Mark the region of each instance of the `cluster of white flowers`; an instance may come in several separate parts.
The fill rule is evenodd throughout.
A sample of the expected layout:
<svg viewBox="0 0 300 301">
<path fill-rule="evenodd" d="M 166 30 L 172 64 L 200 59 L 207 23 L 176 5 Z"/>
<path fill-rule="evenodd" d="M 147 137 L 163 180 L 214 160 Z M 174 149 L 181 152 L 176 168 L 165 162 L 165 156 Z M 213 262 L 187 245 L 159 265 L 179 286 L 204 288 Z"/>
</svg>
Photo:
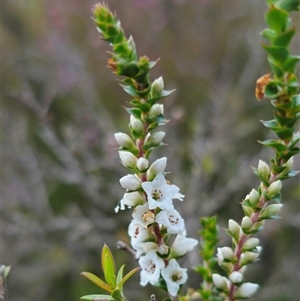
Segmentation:
<svg viewBox="0 0 300 301">
<path fill-rule="evenodd" d="M 163 158 L 156 160 L 148 169 L 148 165 L 147 159 L 143 158 L 142 166 L 147 168 L 143 173 L 144 177 L 144 181 L 137 175 L 127 175 L 120 179 L 121 186 L 127 190 L 115 211 L 126 208 L 125 206 L 134 208 L 132 215 L 133 218 L 129 226 L 128 233 L 131 239 L 131 245 L 136 251 L 136 256 L 139 260 L 139 264 L 141 268 L 141 277 L 140 284 L 144 286 L 149 283 L 153 285 L 157 285 L 161 277 L 165 281 L 169 294 L 176 297 L 181 284 L 185 283 L 187 279 L 187 269 L 181 268 L 177 261 L 178 258 L 183 256 L 197 245 L 198 241 L 194 239 L 186 237 L 185 223 L 178 211 L 174 209 L 173 200 L 176 199 L 183 201 L 184 195 L 181 194 L 178 187 L 167 182 L 164 175 L 167 159 Z M 131 156 L 127 156 L 124 151 L 120 151 L 120 156 L 122 164 L 126 166 L 134 164 L 138 164 L 141 158 L 135 161 Z M 170 234 L 177 235 L 172 243 L 169 247 L 165 240 Z"/>
</svg>

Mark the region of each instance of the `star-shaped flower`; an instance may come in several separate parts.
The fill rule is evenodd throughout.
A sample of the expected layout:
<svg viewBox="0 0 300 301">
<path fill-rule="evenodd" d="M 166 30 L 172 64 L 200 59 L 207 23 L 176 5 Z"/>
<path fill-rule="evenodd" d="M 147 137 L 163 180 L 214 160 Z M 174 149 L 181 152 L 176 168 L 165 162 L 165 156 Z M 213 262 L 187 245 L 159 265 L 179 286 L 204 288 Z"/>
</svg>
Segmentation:
<svg viewBox="0 0 300 301">
<path fill-rule="evenodd" d="M 140 285 L 145 286 L 148 282 L 152 284 L 153 285 L 157 284 L 157 283 L 159 279 L 161 270 L 163 269 L 165 265 L 163 259 L 159 258 L 155 250 L 151 250 L 144 256 L 140 257 L 139 262 L 139 264 L 142 270 L 141 271 L 141 276 Z"/>
<path fill-rule="evenodd" d="M 186 254 L 187 252 L 192 250 L 198 243 L 199 242 L 195 239 L 186 237 L 186 232 L 185 230 L 182 234 L 178 234 L 175 239 L 172 246 L 171 251 L 172 256 L 176 257 L 180 257 Z"/>
<path fill-rule="evenodd" d="M 166 210 L 163 210 L 156 215 L 156 222 L 163 225 L 167 227 L 167 232 L 170 234 L 176 234 L 181 233 L 185 230 L 185 226 L 184 221 L 180 215 L 179 212 L 174 209 L 170 211 Z"/>
<path fill-rule="evenodd" d="M 180 287 L 180 285 L 186 282 L 187 278 L 187 269 L 185 268 L 181 268 L 175 259 L 174 258 L 169 261 L 169 262 L 168 266 L 162 270 L 162 275 L 163 277 L 166 282 L 168 291 L 172 296 L 176 296 Z"/>
<path fill-rule="evenodd" d="M 143 182 L 142 186 L 147 195 L 149 209 L 151 210 L 157 208 L 157 207 L 161 209 L 166 209 L 170 211 L 174 208 L 173 204 L 172 199 L 176 198 L 182 201 L 183 195 L 179 193 L 179 188 L 174 185 L 169 185 L 165 179 L 163 173 L 158 173 L 156 177 L 155 177 L 153 181 Z"/>
<path fill-rule="evenodd" d="M 132 214 L 133 219 L 133 223 L 140 226 L 144 228 L 148 228 L 147 227 L 155 222 L 155 214 L 151 211 L 149 210 L 148 203 L 144 203 L 146 204 L 136 206 Z"/>
</svg>

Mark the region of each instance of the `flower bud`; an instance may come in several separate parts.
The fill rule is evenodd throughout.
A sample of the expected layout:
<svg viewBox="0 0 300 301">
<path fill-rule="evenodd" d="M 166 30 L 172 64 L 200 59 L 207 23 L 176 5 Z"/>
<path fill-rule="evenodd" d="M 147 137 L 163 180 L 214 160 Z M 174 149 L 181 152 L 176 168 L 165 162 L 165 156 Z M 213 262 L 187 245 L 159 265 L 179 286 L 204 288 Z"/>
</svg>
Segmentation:
<svg viewBox="0 0 300 301">
<path fill-rule="evenodd" d="M 212 273 L 212 279 L 215 286 L 221 290 L 227 292 L 228 290 L 228 282 L 227 278 L 223 277 L 218 274 L 214 273 L 213 275 Z"/>
<path fill-rule="evenodd" d="M 267 165 L 264 161 L 260 160 L 259 159 L 258 170 L 258 171 L 260 175 L 263 179 L 269 179 L 270 171 L 270 167 L 269 169 L 268 163 Z"/>
<path fill-rule="evenodd" d="M 246 216 L 242 219 L 241 226 L 242 228 L 246 233 L 251 230 L 253 224 L 252 223 L 251 219 L 247 216 Z"/>
<path fill-rule="evenodd" d="M 133 175 L 130 174 L 125 176 L 120 179 L 120 183 L 122 187 L 128 190 L 136 190 L 140 188 L 141 187 L 141 183 L 139 179 L 134 175 Z"/>
<path fill-rule="evenodd" d="M 137 164 L 137 159 L 131 152 L 123 151 L 119 151 L 119 155 L 121 160 L 121 163 L 127 168 L 131 169 L 135 169 Z"/>
<path fill-rule="evenodd" d="M 242 299 L 249 298 L 256 292 L 260 285 L 252 283 L 247 282 L 249 283 L 243 283 L 237 290 L 234 296 L 235 299 L 239 299 L 244 298 Z"/>
<path fill-rule="evenodd" d="M 242 207 L 244 212 L 246 216 L 250 217 L 251 215 L 254 211 L 250 206 L 245 205 L 244 206 L 242 202 Z"/>
<path fill-rule="evenodd" d="M 165 168 L 166 168 L 167 158 L 165 157 L 158 159 L 152 163 L 152 164 L 148 170 L 147 173 L 147 180 L 150 181 L 154 179 L 158 173 L 160 173 L 164 172 Z"/>
<path fill-rule="evenodd" d="M 254 248 L 258 245 L 259 241 L 259 239 L 255 238 L 251 237 L 253 238 L 249 238 L 244 244 L 242 248 L 243 251 L 250 250 Z"/>
<path fill-rule="evenodd" d="M 132 115 L 130 115 L 130 126 L 132 130 L 139 134 L 142 134 L 144 131 L 144 125 L 142 121 L 136 118 Z"/>
<path fill-rule="evenodd" d="M 164 87 L 164 82 L 162 77 L 157 78 L 159 79 L 154 80 L 151 86 L 151 94 L 152 98 L 159 97 L 163 91 Z"/>
<path fill-rule="evenodd" d="M 125 193 L 122 202 L 123 200 L 123 204 L 131 207 L 135 207 L 135 206 L 143 204 L 145 202 L 142 196 L 138 192 L 134 191 L 135 192 Z"/>
<path fill-rule="evenodd" d="M 151 108 L 149 112 L 149 117 L 152 118 L 156 118 L 158 116 L 163 114 L 164 110 L 164 108 L 162 104 L 154 104 Z"/>
<path fill-rule="evenodd" d="M 254 207 L 252 208 L 256 208 L 260 200 L 260 196 L 258 192 L 254 189 L 252 189 L 249 195 L 249 200 L 251 204 Z"/>
<path fill-rule="evenodd" d="M 128 149 L 135 148 L 135 146 L 132 140 L 127 134 L 119 132 L 120 133 L 115 133 L 114 135 L 117 142 L 120 146 Z"/>
<path fill-rule="evenodd" d="M 159 131 L 158 132 L 154 132 L 154 133 L 147 137 L 145 144 L 155 146 L 160 144 L 165 135 L 165 132 Z"/>
<path fill-rule="evenodd" d="M 267 192 L 268 196 L 272 198 L 273 197 L 274 197 L 278 194 L 280 193 L 282 186 L 282 184 L 280 180 L 276 180 L 278 181 L 275 181 L 268 187 Z"/>
<path fill-rule="evenodd" d="M 277 215 L 277 214 L 281 209 L 283 205 L 281 204 L 273 204 L 271 205 L 270 205 L 263 210 L 259 217 L 261 219 L 269 219 Z"/>
<path fill-rule="evenodd" d="M 234 284 L 238 284 L 242 283 L 243 279 L 243 277 L 242 273 L 235 271 L 233 272 L 229 275 L 229 277 L 230 281 Z"/>
<path fill-rule="evenodd" d="M 137 167 L 139 171 L 143 171 L 147 170 L 148 166 L 149 166 L 149 162 L 146 158 L 140 157 L 137 161 Z"/>
<path fill-rule="evenodd" d="M 218 253 L 220 252 L 223 258 L 224 259 L 228 261 L 232 261 L 234 258 L 234 254 L 233 250 L 229 247 L 221 247 L 223 248 L 218 248 Z"/>
<path fill-rule="evenodd" d="M 259 253 L 249 252 L 245 252 L 241 254 L 239 265 L 242 267 L 243 266 L 251 263 L 255 261 L 259 255 Z"/>
<path fill-rule="evenodd" d="M 230 219 L 228 223 L 228 229 L 232 237 L 236 240 L 240 239 L 239 238 L 240 232 L 240 227 L 237 222 L 233 221 L 235 220 Z"/>
</svg>

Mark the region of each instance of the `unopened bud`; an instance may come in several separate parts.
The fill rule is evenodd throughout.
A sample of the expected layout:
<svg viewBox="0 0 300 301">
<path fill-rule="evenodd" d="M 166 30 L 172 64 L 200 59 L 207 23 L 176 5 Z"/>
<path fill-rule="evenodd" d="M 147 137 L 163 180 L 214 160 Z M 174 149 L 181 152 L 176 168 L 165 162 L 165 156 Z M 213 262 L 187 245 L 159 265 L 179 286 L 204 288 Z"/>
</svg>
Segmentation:
<svg viewBox="0 0 300 301">
<path fill-rule="evenodd" d="M 147 170 L 147 169 L 149 165 L 149 161 L 145 158 L 142 157 L 138 159 L 137 162 L 137 167 L 139 171 L 143 171 Z"/>
<path fill-rule="evenodd" d="M 144 131 L 144 125 L 142 121 L 136 118 L 132 115 L 130 115 L 130 126 L 132 130 L 139 134 L 142 134 Z"/>
<path fill-rule="evenodd" d="M 243 277 L 242 273 L 235 271 L 233 272 L 229 275 L 229 277 L 230 281 L 234 284 L 238 284 L 242 283 L 243 279 Z"/>
<path fill-rule="evenodd" d="M 151 86 L 151 94 L 152 98 L 159 97 L 161 94 L 164 88 L 164 82 L 162 77 L 157 78 L 159 79 L 154 80 L 154 81 Z"/>
<path fill-rule="evenodd" d="M 141 183 L 139 179 L 134 175 L 133 175 L 130 174 L 125 176 L 120 179 L 120 183 L 122 187 L 128 190 L 136 190 L 140 188 L 141 187 Z"/>
<path fill-rule="evenodd" d="M 272 198 L 273 197 L 274 197 L 278 194 L 280 193 L 282 186 L 282 184 L 280 180 L 276 180 L 278 181 L 275 181 L 268 187 L 267 192 L 268 196 Z"/>
<path fill-rule="evenodd" d="M 165 132 L 161 131 L 160 131 L 152 133 L 149 137 L 148 135 L 148 139 L 147 137 L 145 144 L 149 145 L 153 145 L 154 146 L 159 145 L 162 141 L 165 135 Z"/>
<path fill-rule="evenodd" d="M 119 132 L 120 133 L 115 133 L 114 135 L 117 142 L 120 146 L 128 149 L 135 148 L 135 146 L 132 140 L 127 134 Z"/>
<path fill-rule="evenodd" d="M 259 239 L 255 238 L 251 237 L 253 238 L 249 238 L 244 244 L 242 248 L 243 251 L 251 250 L 257 246 L 259 242 Z"/>
<path fill-rule="evenodd" d="M 246 216 L 242 219 L 241 226 L 243 230 L 243 231 L 247 232 L 251 230 L 253 224 L 252 223 L 251 219 L 247 216 Z"/>
<path fill-rule="evenodd" d="M 250 202 L 254 209 L 255 208 L 256 208 L 259 202 L 260 198 L 260 196 L 258 192 L 254 189 L 252 189 L 249 195 L 249 200 Z"/>
<path fill-rule="evenodd" d="M 267 165 L 264 161 L 260 160 L 259 159 L 258 170 L 259 174 L 261 175 L 263 179 L 269 179 L 270 171 L 270 167 L 269 169 L 268 163 Z"/>
<path fill-rule="evenodd" d="M 164 108 L 162 104 L 154 104 L 151 108 L 149 112 L 149 116 L 150 118 L 154 118 L 158 116 L 163 114 L 164 110 Z"/>
<path fill-rule="evenodd" d="M 125 193 L 123 199 L 123 204 L 128 205 L 126 206 L 134 207 L 138 205 L 142 205 L 145 202 L 142 196 L 138 192 L 134 191 L 135 192 Z"/>
<path fill-rule="evenodd" d="M 237 222 L 233 221 L 235 220 L 230 219 L 228 223 L 228 229 L 233 238 L 237 240 L 239 239 L 240 231 L 240 227 Z"/>
<path fill-rule="evenodd" d="M 261 219 L 268 219 L 273 217 L 277 215 L 277 214 L 281 209 L 283 205 L 281 204 L 274 204 L 270 205 L 263 210 L 259 217 Z"/>
<path fill-rule="evenodd" d="M 131 169 L 135 169 L 137 164 L 137 159 L 131 152 L 123 151 L 119 151 L 119 155 L 121 160 L 121 163 L 127 168 Z"/>
<path fill-rule="evenodd" d="M 227 278 L 223 277 L 218 274 L 212 274 L 212 279 L 215 286 L 225 292 L 229 291 L 228 290 L 228 282 Z"/>
<path fill-rule="evenodd" d="M 234 258 L 234 254 L 233 250 L 229 247 L 221 247 L 223 248 L 218 248 L 218 254 L 220 250 L 220 252 L 223 258 L 228 261 L 232 261 Z"/>
<path fill-rule="evenodd" d="M 241 254 L 239 265 L 242 267 L 243 266 L 249 264 L 253 262 L 258 258 L 259 254 L 260 253 L 250 252 L 245 252 Z"/>
<path fill-rule="evenodd" d="M 152 163 L 152 164 L 148 170 L 147 173 L 147 180 L 150 181 L 154 179 L 158 173 L 160 173 L 164 172 L 165 168 L 166 168 L 167 158 L 165 157 L 158 159 Z"/>
<path fill-rule="evenodd" d="M 239 287 L 235 293 L 234 298 L 237 299 L 242 299 L 249 298 L 258 290 L 259 286 L 258 284 L 251 283 L 247 282 L 249 283 L 244 283 Z"/>
</svg>

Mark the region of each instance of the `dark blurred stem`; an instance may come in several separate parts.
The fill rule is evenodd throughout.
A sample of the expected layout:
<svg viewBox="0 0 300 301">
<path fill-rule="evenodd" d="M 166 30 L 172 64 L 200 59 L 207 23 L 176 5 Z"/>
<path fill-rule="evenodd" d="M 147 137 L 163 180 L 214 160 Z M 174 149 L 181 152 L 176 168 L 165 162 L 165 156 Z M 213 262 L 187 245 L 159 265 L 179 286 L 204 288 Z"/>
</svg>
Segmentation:
<svg viewBox="0 0 300 301">
<path fill-rule="evenodd" d="M 135 257 L 136 256 L 136 252 L 130 247 L 125 243 L 122 241 L 118 241 L 117 244 L 117 248 L 128 252 Z"/>
</svg>

